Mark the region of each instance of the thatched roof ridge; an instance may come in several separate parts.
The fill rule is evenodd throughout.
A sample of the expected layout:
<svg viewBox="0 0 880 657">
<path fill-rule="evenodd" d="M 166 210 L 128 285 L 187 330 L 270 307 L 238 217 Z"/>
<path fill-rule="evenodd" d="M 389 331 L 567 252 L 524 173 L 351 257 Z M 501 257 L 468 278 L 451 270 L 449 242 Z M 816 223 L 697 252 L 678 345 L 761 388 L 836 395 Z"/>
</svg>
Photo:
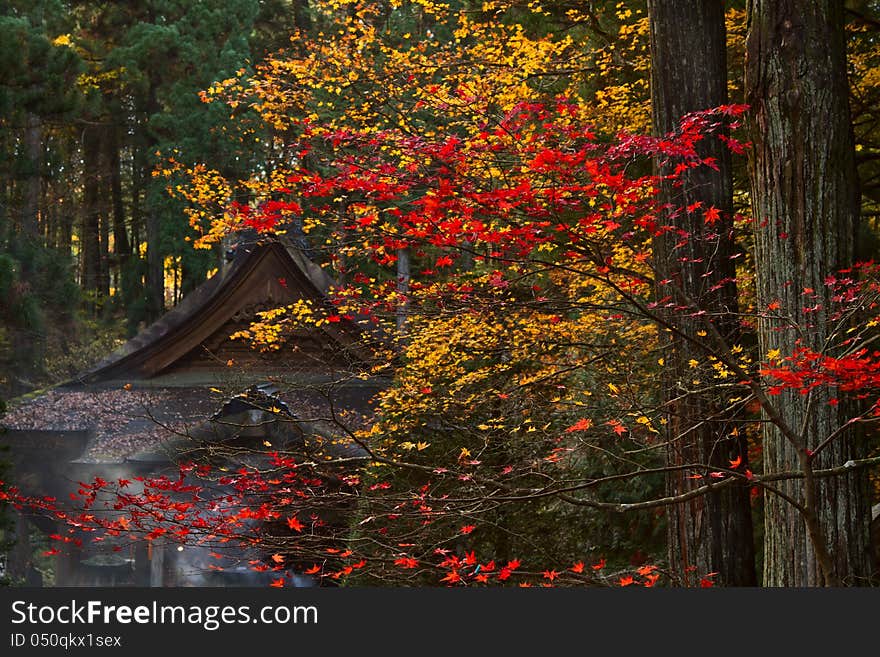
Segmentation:
<svg viewBox="0 0 880 657">
<path fill-rule="evenodd" d="M 198 344 L 207 330 L 204 326 L 216 328 L 221 318 L 235 312 L 231 301 L 245 286 L 254 285 L 254 272 L 273 258 L 271 266 L 286 272 L 283 285 L 291 287 L 291 293 L 325 304 L 333 281 L 322 268 L 307 258 L 300 249 L 282 238 L 271 236 L 238 243 L 231 263 L 184 297 L 180 303 L 98 363 L 62 385 L 67 387 L 78 386 L 123 379 L 149 379 L 169 363 L 164 363 L 159 367 L 147 361 L 173 344 Z M 323 337 L 363 360 L 369 357 L 353 337 L 365 327 L 347 321 L 336 326 L 323 328 L 320 332 Z"/>
</svg>

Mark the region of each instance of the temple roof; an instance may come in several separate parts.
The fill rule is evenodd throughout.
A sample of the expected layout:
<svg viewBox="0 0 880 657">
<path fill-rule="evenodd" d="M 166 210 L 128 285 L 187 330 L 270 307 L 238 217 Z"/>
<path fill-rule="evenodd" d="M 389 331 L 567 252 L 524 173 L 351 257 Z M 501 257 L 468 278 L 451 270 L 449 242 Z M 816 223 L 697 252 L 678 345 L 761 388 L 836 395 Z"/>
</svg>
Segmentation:
<svg viewBox="0 0 880 657">
<path fill-rule="evenodd" d="M 138 457 L 145 461 L 157 459 L 160 450 L 193 438 L 222 441 L 249 435 L 243 426 L 261 426 L 261 437 L 270 426 L 290 438 L 291 432 L 310 433 L 337 445 L 332 450 L 338 455 L 352 454 L 352 444 L 335 441 L 340 421 L 358 427 L 370 413 L 369 400 L 385 383 L 367 375 L 372 364 L 369 343 L 378 337 L 368 324 L 350 319 L 294 331 L 279 351 L 262 354 L 241 341 L 230 340 L 229 335 L 250 325 L 257 312 L 290 304 L 301 298 L 330 306 L 327 295 L 332 283 L 327 274 L 295 247 L 276 237 L 239 243 L 229 264 L 185 297 L 176 307 L 89 369 L 50 390 L 14 405 L 0 421 L 8 435 L 0 439 L 24 450 L 37 449 L 42 439 L 29 441 L 28 436 L 62 434 L 88 439 L 79 461 L 110 463 Z M 271 385 L 273 405 L 284 406 L 284 418 L 275 413 L 259 415 L 254 408 L 231 423 L 223 420 L 234 400 L 253 398 L 257 386 Z"/>
<path fill-rule="evenodd" d="M 190 293 L 175 307 L 94 366 L 65 383 L 67 387 L 113 381 L 154 380 L 165 374 L 213 371 L 223 371 L 229 359 L 224 356 L 244 356 L 259 370 L 277 370 L 319 373 L 331 369 L 351 369 L 352 364 L 369 362 L 371 356 L 362 338 L 375 333 L 371 324 L 346 319 L 334 324 L 325 324 L 293 337 L 304 343 L 293 347 L 301 352 L 302 358 L 297 359 L 289 354 L 269 354 L 261 359 L 243 343 L 235 344 L 228 339 L 236 328 L 246 328 L 259 312 L 305 299 L 328 306 L 327 295 L 333 282 L 323 269 L 305 257 L 299 249 L 277 238 L 263 238 L 256 241 L 238 243 L 233 261 Z"/>
</svg>

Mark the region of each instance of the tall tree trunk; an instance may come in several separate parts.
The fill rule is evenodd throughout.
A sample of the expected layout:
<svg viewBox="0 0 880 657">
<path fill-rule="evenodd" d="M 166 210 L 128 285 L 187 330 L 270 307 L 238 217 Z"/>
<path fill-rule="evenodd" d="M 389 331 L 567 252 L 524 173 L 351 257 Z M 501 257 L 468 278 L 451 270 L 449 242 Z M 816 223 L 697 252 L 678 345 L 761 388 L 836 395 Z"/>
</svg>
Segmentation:
<svg viewBox="0 0 880 657">
<path fill-rule="evenodd" d="M 106 143 L 108 134 L 106 125 L 102 130 L 100 146 L 101 150 L 99 172 L 98 189 L 99 193 L 98 202 L 100 210 L 99 215 L 99 236 L 100 250 L 98 288 L 100 296 L 104 298 L 109 297 L 110 285 L 110 229 L 111 215 L 110 208 L 111 202 L 109 184 L 109 162 L 106 151 Z"/>
<path fill-rule="evenodd" d="M 59 181 L 60 192 L 56 197 L 62 195 L 57 205 L 59 217 L 58 222 L 58 235 L 56 247 L 63 256 L 70 257 L 72 253 L 73 231 L 75 220 L 75 202 L 70 200 L 76 197 L 72 190 L 75 183 L 68 176 Z M 64 160 L 67 171 L 75 171 L 74 161 L 76 157 L 72 154 L 79 151 L 75 144 L 66 149 Z"/>
<path fill-rule="evenodd" d="M 411 276 L 411 266 L 410 253 L 407 248 L 400 248 L 397 252 L 397 292 L 399 296 L 397 301 L 396 318 L 397 337 L 401 342 L 401 348 L 405 341 L 407 332 L 407 326 L 409 311 L 409 299 Z"/>
<path fill-rule="evenodd" d="M 149 170 L 145 170 L 143 174 L 145 193 L 145 235 L 147 246 L 147 270 L 146 281 L 147 303 L 147 319 L 151 321 L 158 319 L 164 311 L 165 307 L 164 255 L 161 248 L 161 225 L 156 202 L 151 192 L 155 193 L 155 184 L 150 183 L 151 178 Z M 146 108 L 147 155 L 153 151 L 157 142 L 156 137 L 150 125 L 150 119 L 161 111 L 157 96 L 157 83 L 151 79 Z"/>
<path fill-rule="evenodd" d="M 159 215 L 155 208 L 148 208 L 146 215 L 147 269 L 146 283 L 147 293 L 147 320 L 152 321 L 161 317 L 165 307 L 164 292 L 164 260 L 160 248 L 161 239 Z"/>
<path fill-rule="evenodd" d="M 40 208 L 40 236 L 43 245 L 50 249 L 57 249 L 58 215 L 59 206 L 51 201 L 51 196 L 54 192 L 50 185 L 41 185 L 39 206 Z"/>
<path fill-rule="evenodd" d="M 131 257 L 131 248 L 127 230 L 122 185 L 122 177 L 120 151 L 119 126 L 111 125 L 108 129 L 105 150 L 108 165 L 112 210 L 112 224 L 114 248 L 114 259 L 117 269 L 117 294 L 124 299 L 122 294 L 128 292 L 130 285 L 128 278 L 130 272 L 129 261 Z"/>
<path fill-rule="evenodd" d="M 125 226 L 125 204 L 122 194 L 122 166 L 119 154 L 120 147 L 119 140 L 119 126 L 114 125 L 110 128 L 106 145 L 107 151 L 107 158 L 110 168 L 110 193 L 113 205 L 113 250 L 123 270 L 131 253 L 131 243 L 128 238 L 128 232 Z"/>
<path fill-rule="evenodd" d="M 752 107 L 752 203 L 756 226 L 755 245 L 759 309 L 778 301 L 780 321 L 764 317 L 758 326 L 761 353 L 774 349 L 791 354 L 799 336 L 802 346 L 824 351 L 831 334 L 827 312 L 831 299 L 825 276 L 851 264 L 859 210 L 858 188 L 849 108 L 843 2 L 839 0 L 750 0 L 746 74 L 747 100 Z M 796 479 L 779 484 L 780 490 L 808 507 L 815 519 L 812 541 L 805 517 L 783 499 L 773 494 L 765 495 L 764 583 L 768 586 L 808 586 L 864 583 L 871 572 L 867 482 L 863 472 L 852 472 L 842 477 L 815 481 L 815 491 Z M 809 396 L 791 392 L 776 398 L 782 419 L 797 435 L 801 445 L 785 439 L 777 426 L 765 422 L 763 436 L 765 472 L 806 470 L 805 450 L 814 448 L 846 421 L 844 407 L 829 404 L 831 393 L 817 388 Z M 837 466 L 859 456 L 861 442 L 853 432 L 846 431 L 811 463 L 814 468 Z M 819 298 L 804 304 L 803 289 L 810 287 Z M 818 302 L 818 312 L 804 312 L 804 307 Z M 822 572 L 824 556 L 832 572 Z M 785 326 L 800 326 L 799 334 Z"/>
<path fill-rule="evenodd" d="M 705 144 L 702 155 L 716 157 L 718 171 L 703 166 L 686 174 L 681 187 L 664 186 L 662 200 L 673 208 L 666 220 L 691 235 L 686 246 L 676 248 L 677 238 L 658 237 L 653 251 L 660 281 L 672 280 L 672 285 L 658 284 L 658 297 L 674 296 L 681 302 L 686 298 L 708 313 L 692 319 L 690 311 L 666 316 L 684 336 L 671 336 L 666 346 L 666 383 L 664 390 L 667 414 L 668 464 L 705 463 L 705 472 L 718 466 L 729 467 L 729 459 L 747 459 L 745 446 L 722 396 L 692 392 L 690 360 L 704 361 L 707 353 L 699 344 L 705 321 L 712 321 L 729 346 L 738 341 L 737 290 L 733 280 L 735 276 L 729 237 L 732 224 L 732 179 L 730 154 L 720 141 L 713 139 Z M 656 135 L 665 135 L 677 129 L 683 115 L 727 103 L 726 40 L 723 4 L 715 0 L 654 0 L 648 2 L 651 33 L 653 127 Z M 670 566 L 684 585 L 692 585 L 707 573 L 717 573 L 716 583 L 729 586 L 751 586 L 756 584 L 752 520 L 748 487 L 735 486 L 668 508 L 668 547 Z M 667 476 L 668 494 L 679 495 L 705 483 L 683 470 Z M 719 222 L 707 227 L 703 213 L 712 206 L 722 212 Z M 709 288 L 721 284 L 713 293 Z"/>
<path fill-rule="evenodd" d="M 131 250 L 134 257 L 139 257 L 141 244 L 143 240 L 143 222 L 142 199 L 144 183 L 141 176 L 144 169 L 142 149 L 136 146 L 132 148 L 131 169 L 130 173 L 131 177 Z"/>
<path fill-rule="evenodd" d="M 81 287 L 87 293 L 98 294 L 100 271 L 100 194 L 99 190 L 100 150 L 100 135 L 98 127 L 88 126 L 82 132 L 83 150 L 83 194 L 82 225 L 80 233 L 81 247 Z"/>
<path fill-rule="evenodd" d="M 29 112 L 26 118 L 26 122 L 24 144 L 27 161 L 27 176 L 24 186 L 24 193 L 21 222 L 21 233 L 36 244 L 40 237 L 39 214 L 39 207 L 41 184 L 42 142 L 42 127 L 40 119 L 37 115 Z"/>
</svg>

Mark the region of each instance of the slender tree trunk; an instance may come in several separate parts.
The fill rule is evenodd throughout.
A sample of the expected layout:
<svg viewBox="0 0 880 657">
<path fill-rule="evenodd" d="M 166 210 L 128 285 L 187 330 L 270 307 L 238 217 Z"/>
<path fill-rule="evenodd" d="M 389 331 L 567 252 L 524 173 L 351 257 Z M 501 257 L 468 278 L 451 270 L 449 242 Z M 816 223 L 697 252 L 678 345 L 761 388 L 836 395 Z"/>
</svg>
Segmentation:
<svg viewBox="0 0 880 657">
<path fill-rule="evenodd" d="M 131 161 L 131 251 L 134 256 L 139 256 L 140 251 L 139 248 L 143 240 L 143 214 L 142 207 L 143 181 L 141 177 L 144 170 L 142 150 L 134 146 Z"/>
<path fill-rule="evenodd" d="M 152 321 L 159 318 L 165 309 L 164 290 L 164 260 L 160 248 L 161 239 L 159 215 L 155 208 L 149 208 L 146 215 L 147 268 L 147 277 L 146 275 L 148 301 L 147 312 L 148 320 Z"/>
<path fill-rule="evenodd" d="M 666 186 L 662 191 L 663 201 L 672 207 L 666 220 L 691 236 L 684 248 L 674 246 L 680 237 L 656 239 L 654 253 L 659 281 L 672 281 L 671 285 L 658 284 L 657 296 L 691 300 L 708 314 L 693 319 L 687 311 L 668 315 L 667 319 L 692 341 L 678 336 L 667 338 L 664 393 L 667 412 L 667 461 L 672 465 L 698 463 L 707 465 L 703 475 L 716 466 L 729 467 L 729 460 L 739 458 L 745 463 L 747 456 L 743 438 L 738 435 L 723 396 L 690 392 L 693 371 L 688 362 L 705 360 L 707 352 L 697 344 L 709 316 L 729 346 L 738 342 L 737 292 L 731 251 L 732 179 L 730 154 L 719 140 L 706 142 L 703 155 L 717 158 L 718 171 L 703 167 L 686 174 L 681 187 Z M 658 136 L 677 130 L 683 115 L 727 103 L 726 40 L 723 4 L 715 0 L 656 0 L 648 2 L 651 32 L 653 127 Z M 756 584 L 752 520 L 748 487 L 737 486 L 668 508 L 668 546 L 670 566 L 684 585 L 693 585 L 708 573 L 717 573 L 716 583 L 729 586 L 750 586 Z M 692 472 L 678 471 L 666 478 L 669 495 L 680 495 L 705 482 L 691 478 Z M 719 221 L 708 226 L 703 215 L 712 206 L 721 212 Z"/>
<path fill-rule="evenodd" d="M 791 354 L 799 337 L 804 347 L 825 351 L 831 332 L 827 314 L 831 294 L 824 277 L 852 264 L 859 209 L 858 188 L 848 98 L 843 6 L 840 0 L 750 0 L 746 76 L 747 100 L 752 107 L 752 203 L 756 226 L 755 243 L 759 309 L 778 302 L 779 320 L 764 317 L 758 326 L 761 353 L 774 349 Z M 771 494 L 765 496 L 764 584 L 768 586 L 806 586 L 866 583 L 870 571 L 868 494 L 864 472 L 853 472 L 840 478 L 801 482 L 795 480 L 779 485 L 780 490 L 806 506 L 811 514 L 801 514 L 781 497 Z M 777 407 L 785 423 L 797 433 L 800 445 L 785 439 L 777 427 L 766 422 L 763 436 L 765 472 L 805 470 L 805 450 L 814 448 L 846 421 L 844 405 L 830 405 L 831 392 L 817 388 L 809 395 L 782 393 Z M 814 469 L 838 466 L 860 455 L 861 439 L 848 430 L 811 463 Z M 830 553 L 830 573 L 821 568 L 822 552 Z M 805 303 L 805 288 L 816 296 Z M 797 334 L 786 325 L 801 327 Z"/>
<path fill-rule="evenodd" d="M 119 126 L 113 125 L 108 130 L 105 146 L 109 170 L 112 211 L 112 218 L 114 249 L 114 259 L 117 269 L 117 283 L 118 293 L 128 292 L 130 285 L 128 278 L 130 271 L 129 263 L 131 256 L 131 245 L 127 230 L 122 185 L 122 177 L 120 151 Z"/>
<path fill-rule="evenodd" d="M 51 202 L 51 196 L 54 192 L 50 185 L 41 185 L 40 198 L 39 204 L 40 210 L 40 236 L 43 245 L 54 250 L 57 246 L 58 220 L 58 205 Z"/>
<path fill-rule="evenodd" d="M 24 195 L 22 208 L 21 227 L 21 233 L 35 243 L 39 241 L 40 234 L 39 217 L 39 207 L 41 184 L 42 143 L 42 127 L 40 118 L 32 113 L 27 113 L 24 144 L 27 161 L 27 176 L 24 186 Z"/>
<path fill-rule="evenodd" d="M 146 281 L 147 303 L 147 318 L 151 321 L 161 316 L 165 308 L 164 289 L 164 255 L 161 248 L 161 226 L 157 205 L 151 195 L 151 180 L 149 170 L 145 170 L 143 176 L 145 192 L 145 235 L 147 246 L 147 270 Z M 148 154 L 155 147 L 156 139 L 151 130 L 150 119 L 160 111 L 155 81 L 151 81 L 146 109 L 146 123 Z"/>
<path fill-rule="evenodd" d="M 87 293 L 97 294 L 99 288 L 100 266 L 100 195 L 99 191 L 100 147 L 100 139 L 99 130 L 93 126 L 87 126 L 83 131 L 83 194 L 82 225 L 80 233 L 81 249 L 81 287 Z"/>
<path fill-rule="evenodd" d="M 397 292 L 399 296 L 396 313 L 396 322 L 397 334 L 402 344 L 406 337 L 409 308 L 409 304 L 408 299 L 410 290 L 411 270 L 410 251 L 406 248 L 400 248 L 397 252 Z"/>
<path fill-rule="evenodd" d="M 101 298 L 109 298 L 110 284 L 110 231 L 111 215 L 110 208 L 111 202 L 109 184 L 109 162 L 106 151 L 107 127 L 103 127 L 101 131 L 101 148 L 98 187 L 99 221 L 99 235 L 100 251 L 98 288 Z"/>
<path fill-rule="evenodd" d="M 60 189 L 64 196 L 58 204 L 58 231 L 57 248 L 66 257 L 70 257 L 72 253 L 72 247 L 73 229 L 75 221 L 75 203 L 70 200 L 76 197 L 72 191 L 73 181 L 68 177 L 64 177 L 60 182 Z M 71 144 L 66 150 L 64 163 L 68 171 L 75 171 L 74 161 L 75 157 L 72 153 L 79 153 L 76 144 Z"/>
</svg>

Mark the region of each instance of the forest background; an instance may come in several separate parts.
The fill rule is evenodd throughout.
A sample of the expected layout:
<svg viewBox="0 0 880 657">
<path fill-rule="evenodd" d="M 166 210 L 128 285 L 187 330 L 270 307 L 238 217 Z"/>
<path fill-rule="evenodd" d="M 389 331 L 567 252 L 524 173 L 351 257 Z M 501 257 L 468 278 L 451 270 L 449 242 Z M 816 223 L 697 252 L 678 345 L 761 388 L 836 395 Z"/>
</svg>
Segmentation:
<svg viewBox="0 0 880 657">
<path fill-rule="evenodd" d="M 273 569 L 295 564 L 338 582 L 484 584 L 851 585 L 876 583 L 877 559 L 870 534 L 871 506 L 879 501 L 877 420 L 880 360 L 874 350 L 880 180 L 880 4 L 873 2 L 752 2 L 330 0 L 82 2 L 12 0 L 0 12 L 0 398 L 16 399 L 77 374 L 170 308 L 221 266 L 227 237 L 241 229 L 292 234 L 338 283 L 331 308 L 290 307 L 266 317 L 244 337 L 265 351 L 283 349 L 284 331 L 364 315 L 394 338 L 381 363 L 394 362 L 393 385 L 379 398 L 374 423 L 353 437 L 371 450 L 371 466 L 360 481 L 359 516 L 347 535 L 346 558 L 317 556 L 315 544 L 299 543 L 296 513 L 287 536 L 275 536 Z"/>
</svg>

